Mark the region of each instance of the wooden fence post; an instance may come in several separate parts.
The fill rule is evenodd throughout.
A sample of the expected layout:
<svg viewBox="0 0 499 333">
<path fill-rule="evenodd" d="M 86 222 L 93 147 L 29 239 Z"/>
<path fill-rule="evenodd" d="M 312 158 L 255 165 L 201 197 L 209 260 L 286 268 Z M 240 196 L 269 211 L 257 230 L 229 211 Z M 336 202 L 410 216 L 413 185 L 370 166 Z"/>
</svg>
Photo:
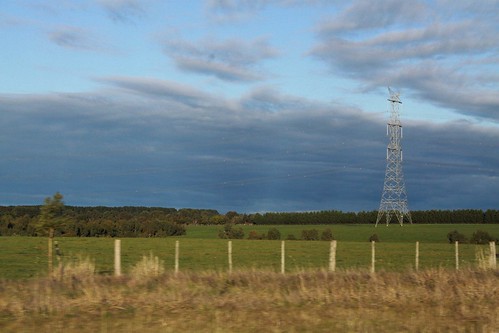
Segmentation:
<svg viewBox="0 0 499 333">
<path fill-rule="evenodd" d="M 114 243 L 114 275 L 117 276 L 121 276 L 121 240 L 117 239 L 116 239 Z"/>
<path fill-rule="evenodd" d="M 285 241 L 282 241 L 281 244 L 281 273 L 284 274 L 285 274 Z"/>
<path fill-rule="evenodd" d="M 53 241 L 52 237 L 49 236 L 48 239 L 48 271 L 49 275 L 51 275 L 53 270 Z"/>
<path fill-rule="evenodd" d="M 455 243 L 455 264 L 456 270 L 459 270 L 459 243 L 457 240 Z"/>
<path fill-rule="evenodd" d="M 419 269 L 419 241 L 417 241 L 416 244 L 415 262 L 415 270 L 418 271 Z"/>
<path fill-rule="evenodd" d="M 371 273 L 374 273 L 375 271 L 375 241 L 371 241 Z"/>
<path fill-rule="evenodd" d="M 496 269 L 497 267 L 496 247 L 496 245 L 494 241 L 490 241 L 492 242 L 489 242 L 490 250 L 489 265 L 491 269 Z"/>
<path fill-rule="evenodd" d="M 229 273 L 232 273 L 232 241 L 228 241 L 228 259 Z"/>
<path fill-rule="evenodd" d="M 175 243 L 175 261 L 174 265 L 175 269 L 174 271 L 176 276 L 178 274 L 179 270 L 179 243 L 178 239 Z"/>
<path fill-rule="evenodd" d="M 330 244 L 330 250 L 329 267 L 329 271 L 334 272 L 336 267 L 336 252 L 337 242 L 336 240 L 332 240 Z"/>
</svg>

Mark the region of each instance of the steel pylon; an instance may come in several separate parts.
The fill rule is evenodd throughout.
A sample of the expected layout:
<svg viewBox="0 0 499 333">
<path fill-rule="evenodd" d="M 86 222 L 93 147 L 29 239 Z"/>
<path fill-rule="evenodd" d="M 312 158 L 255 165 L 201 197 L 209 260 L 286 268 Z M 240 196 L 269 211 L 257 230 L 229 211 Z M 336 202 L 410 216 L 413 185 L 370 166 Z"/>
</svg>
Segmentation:
<svg viewBox="0 0 499 333">
<path fill-rule="evenodd" d="M 400 99 L 400 94 L 395 92 L 388 88 L 390 97 L 387 99 L 390 103 L 390 118 L 387 124 L 387 135 L 389 138 L 387 149 L 387 163 L 383 190 L 375 226 L 377 226 L 383 217 L 386 216 L 386 226 L 390 223 L 392 216 L 396 217 L 401 227 L 405 219 L 412 223 L 410 212 L 408 208 L 408 203 L 402 167 L 403 153 L 402 154 L 401 140 L 403 135 L 402 126 L 399 117 L 399 108 L 402 103 Z"/>
</svg>

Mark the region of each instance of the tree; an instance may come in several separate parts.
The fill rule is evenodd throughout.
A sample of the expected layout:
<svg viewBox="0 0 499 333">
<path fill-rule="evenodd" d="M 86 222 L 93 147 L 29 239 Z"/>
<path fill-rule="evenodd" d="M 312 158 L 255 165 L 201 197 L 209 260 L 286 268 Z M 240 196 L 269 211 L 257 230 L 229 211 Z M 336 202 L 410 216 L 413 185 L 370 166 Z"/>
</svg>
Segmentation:
<svg viewBox="0 0 499 333">
<path fill-rule="evenodd" d="M 43 207 L 41 205 L 37 229 L 41 230 L 44 233 L 48 234 L 48 270 L 51 274 L 53 265 L 52 252 L 52 242 L 56 229 L 61 228 L 65 223 L 64 208 L 63 195 L 56 191 L 52 198 L 48 197 L 44 201 Z M 59 258 L 59 252 L 58 254 L 58 260 Z"/>
<path fill-rule="evenodd" d="M 488 232 L 480 230 L 476 230 L 478 231 L 474 232 L 471 238 L 470 242 L 474 244 L 487 244 L 492 241 L 498 241 L 493 237 L 488 233 Z"/>
<path fill-rule="evenodd" d="M 267 235 L 267 239 L 272 240 L 279 240 L 281 237 L 281 235 L 278 229 L 276 228 L 270 228 L 268 231 Z"/>
<path fill-rule="evenodd" d="M 448 233 L 447 236 L 449 243 L 455 243 L 456 241 L 460 243 L 467 243 L 467 239 L 465 235 L 460 233 L 456 230 L 453 231 Z"/>
<path fill-rule="evenodd" d="M 328 228 L 323 231 L 321 235 L 321 240 L 324 241 L 332 241 L 334 238 L 332 231 Z"/>
<path fill-rule="evenodd" d="M 226 239 L 243 239 L 244 237 L 244 232 L 242 228 L 241 227 L 237 228 L 234 228 L 233 224 L 229 223 L 225 224 L 223 229 L 219 231 L 219 235 L 218 233 L 219 238 Z"/>
<path fill-rule="evenodd" d="M 316 229 L 313 229 L 309 230 L 302 230 L 302 240 L 319 240 L 319 231 Z"/>
<path fill-rule="evenodd" d="M 56 230 L 64 226 L 65 222 L 64 209 L 63 195 L 58 192 L 51 197 L 47 197 L 44 201 L 44 203 L 40 210 L 39 220 L 38 222 L 37 229 L 48 235 L 49 238 L 53 238 Z"/>
</svg>

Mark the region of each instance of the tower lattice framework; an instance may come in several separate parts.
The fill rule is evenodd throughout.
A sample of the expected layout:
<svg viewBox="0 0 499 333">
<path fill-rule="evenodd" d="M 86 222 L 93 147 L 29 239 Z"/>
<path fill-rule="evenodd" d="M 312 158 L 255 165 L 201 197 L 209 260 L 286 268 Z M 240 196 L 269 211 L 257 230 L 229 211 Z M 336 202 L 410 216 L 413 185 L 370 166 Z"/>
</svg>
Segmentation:
<svg viewBox="0 0 499 333">
<path fill-rule="evenodd" d="M 399 109 L 402 103 L 400 99 L 400 94 L 395 92 L 388 88 L 390 97 L 387 99 L 390 103 L 390 118 L 387 124 L 387 134 L 389 141 L 387 148 L 387 163 L 383 190 L 379 209 L 376 222 L 376 227 L 385 215 L 386 217 L 386 226 L 390 223 L 392 216 L 396 217 L 401 227 L 405 219 L 412 224 L 411 216 L 408 207 L 408 203 L 403 174 L 402 165 L 403 156 L 401 144 L 401 140 L 403 135 L 402 126 L 399 117 L 400 113 Z"/>
</svg>

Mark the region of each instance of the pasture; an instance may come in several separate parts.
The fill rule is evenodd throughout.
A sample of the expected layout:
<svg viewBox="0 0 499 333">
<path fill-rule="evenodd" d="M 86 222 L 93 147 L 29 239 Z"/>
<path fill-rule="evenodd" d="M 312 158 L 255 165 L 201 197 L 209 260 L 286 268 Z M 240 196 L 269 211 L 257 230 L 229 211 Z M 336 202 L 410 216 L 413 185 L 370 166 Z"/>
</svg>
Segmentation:
<svg viewBox="0 0 499 333">
<path fill-rule="evenodd" d="M 314 228 L 320 231 L 330 227 L 337 242 L 337 270 L 360 269 L 369 270 L 371 258 L 371 246 L 367 239 L 376 232 L 380 240 L 376 245 L 376 270 L 403 271 L 414 268 L 415 254 L 415 242 L 419 240 L 419 264 L 421 269 L 442 267 L 447 268 L 455 267 L 454 245 L 448 243 L 446 237 L 448 232 L 456 230 L 470 237 L 475 230 L 485 230 L 495 237 L 499 236 L 499 225 L 405 225 L 401 227 L 393 224 L 389 226 L 380 225 L 376 228 L 371 225 L 320 225 L 242 226 L 247 236 L 251 230 L 264 235 L 271 227 L 275 227 L 281 232 L 281 239 L 285 239 L 290 233 L 300 238 L 301 230 Z M 218 239 L 218 232 L 222 226 L 188 226 L 187 236 L 164 238 L 122 238 L 122 266 L 125 273 L 144 256 L 151 254 L 158 257 L 166 271 L 173 270 L 175 241 L 180 241 L 180 271 L 205 271 L 209 270 L 224 272 L 228 269 L 227 250 L 227 240 Z M 28 237 L 0 237 L 0 278 L 13 279 L 36 277 L 47 275 L 47 239 Z M 67 264 L 86 257 L 95 264 L 97 274 L 113 274 L 113 238 L 55 238 L 63 252 L 62 261 Z M 242 239 L 233 241 L 233 270 L 241 270 L 258 268 L 276 272 L 280 269 L 281 259 L 280 255 L 281 245 L 279 241 Z M 291 240 L 286 242 L 286 272 L 327 269 L 329 257 L 329 241 L 311 241 Z M 477 255 L 487 251 L 487 246 L 460 243 L 459 250 L 460 268 L 477 267 Z M 59 263 L 54 258 L 54 267 Z"/>
<path fill-rule="evenodd" d="M 469 237 L 475 230 L 484 230 L 497 237 L 499 229 L 498 225 L 420 225 L 377 227 L 364 225 L 322 226 L 277 226 L 283 239 L 289 234 L 299 237 L 302 229 L 332 229 L 337 242 L 337 270 L 333 273 L 327 272 L 330 241 L 286 240 L 286 274 L 280 274 L 280 240 L 232 240 L 233 272 L 227 273 L 227 240 L 216 238 L 221 226 L 190 226 L 186 236 L 167 238 L 122 238 L 121 245 L 123 276 L 113 277 L 114 240 L 110 238 L 56 238 L 63 253 L 59 263 L 54 258 L 54 273 L 47 275 L 47 238 L 0 237 L 0 332 L 54 332 L 58 333 L 107 332 L 337 332 L 496 332 L 499 328 L 499 271 L 479 268 L 480 254 L 487 251 L 487 245 L 460 244 L 460 270 L 455 270 L 454 244 L 448 244 L 446 234 L 456 229 Z M 375 232 L 381 240 L 376 245 L 376 274 L 369 272 L 371 244 L 366 240 Z M 176 240 L 180 245 L 180 271 L 174 274 L 174 252 Z M 420 243 L 420 270 L 414 271 L 415 241 Z M 271 226 L 244 226 L 246 235 L 251 231 L 266 233 Z M 150 258 L 159 258 L 162 270 L 157 270 Z"/>
</svg>

